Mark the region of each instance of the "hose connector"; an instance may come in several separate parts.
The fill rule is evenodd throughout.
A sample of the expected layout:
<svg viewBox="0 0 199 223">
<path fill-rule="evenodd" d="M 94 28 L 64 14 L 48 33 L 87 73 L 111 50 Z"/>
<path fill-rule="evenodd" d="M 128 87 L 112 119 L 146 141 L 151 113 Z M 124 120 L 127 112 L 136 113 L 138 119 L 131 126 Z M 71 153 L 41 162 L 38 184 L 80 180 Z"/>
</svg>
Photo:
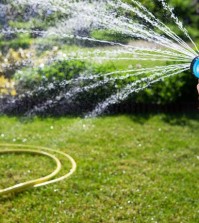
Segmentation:
<svg viewBox="0 0 199 223">
<path fill-rule="evenodd" d="M 191 64 L 191 67 L 190 68 L 192 73 L 195 77 L 199 79 L 199 56 L 195 57 L 197 58 L 194 58 Z"/>
</svg>

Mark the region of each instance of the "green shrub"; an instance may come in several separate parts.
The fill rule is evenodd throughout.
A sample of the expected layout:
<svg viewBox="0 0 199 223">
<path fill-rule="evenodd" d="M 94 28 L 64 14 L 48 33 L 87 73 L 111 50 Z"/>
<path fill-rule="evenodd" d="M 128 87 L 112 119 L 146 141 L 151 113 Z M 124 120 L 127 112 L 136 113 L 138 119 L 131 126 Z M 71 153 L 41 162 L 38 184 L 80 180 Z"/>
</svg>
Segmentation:
<svg viewBox="0 0 199 223">
<path fill-rule="evenodd" d="M 13 50 L 17 50 L 21 48 L 23 49 L 27 49 L 29 48 L 31 44 L 31 40 L 29 36 L 30 35 L 19 35 L 14 38 L 10 40 L 9 41 L 4 39 L 5 38 L 1 38 L 0 43 L 0 47 L 1 51 L 6 52 L 8 52 L 10 48 L 15 49 Z"/>
<path fill-rule="evenodd" d="M 196 87 L 196 82 L 195 78 L 191 76 L 190 72 L 186 72 L 173 77 L 169 78 L 159 82 L 151 86 L 147 89 L 137 94 L 133 97 L 135 101 L 136 102 L 141 103 L 162 104 L 166 104 L 180 102 L 192 102 L 197 100 L 197 95 L 195 85 Z"/>
<path fill-rule="evenodd" d="M 17 83 L 18 89 L 23 91 L 25 90 L 29 90 L 33 89 L 37 86 L 43 85 L 54 82 L 60 82 L 64 80 L 68 80 L 72 78 L 79 77 L 80 73 L 86 70 L 86 63 L 81 61 L 58 61 L 49 66 L 44 66 L 44 68 L 33 68 L 25 69 L 22 71 L 17 72 L 15 75 L 15 79 Z"/>
<path fill-rule="evenodd" d="M 90 75 L 101 74 L 110 72 L 113 69 L 108 62 L 106 66 L 94 65 L 80 61 L 60 61 L 42 69 L 27 70 L 22 73 L 18 73 L 16 76 L 16 80 L 18 80 L 18 92 L 25 92 L 29 90 L 33 91 L 30 95 L 28 94 L 18 100 L 16 106 L 15 112 L 22 109 L 22 113 L 32 109 L 36 106 L 41 107 L 47 102 L 51 102 L 50 106 L 46 106 L 45 111 L 41 110 L 36 110 L 40 113 L 42 111 L 44 115 L 49 114 L 57 115 L 64 114 L 81 114 L 92 110 L 98 103 L 103 101 L 107 98 L 120 92 L 122 88 L 134 81 L 135 81 L 135 77 L 131 77 L 124 80 L 114 80 L 107 82 L 105 77 L 104 79 L 102 74 L 98 78 L 82 80 L 74 84 L 68 84 L 66 80 L 79 77 L 83 73 L 87 73 Z M 159 82 L 153 85 L 145 90 L 129 95 L 126 101 L 146 104 L 167 104 L 181 102 L 188 102 L 197 100 L 197 96 L 195 88 L 196 82 L 192 75 L 188 72 L 186 72 Z M 87 86 L 95 85 L 97 83 L 102 83 L 93 88 L 87 89 Z M 72 95 L 68 94 L 69 91 Z M 144 75 L 147 77 L 148 74 Z M 76 89 L 78 93 L 76 94 Z"/>
</svg>

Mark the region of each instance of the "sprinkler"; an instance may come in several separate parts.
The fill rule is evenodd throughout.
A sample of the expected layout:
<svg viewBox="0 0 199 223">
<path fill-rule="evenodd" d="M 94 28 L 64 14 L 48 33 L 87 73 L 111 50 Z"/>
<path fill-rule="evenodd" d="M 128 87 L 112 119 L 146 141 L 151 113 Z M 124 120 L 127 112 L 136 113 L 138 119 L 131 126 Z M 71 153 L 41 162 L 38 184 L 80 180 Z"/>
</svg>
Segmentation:
<svg viewBox="0 0 199 223">
<path fill-rule="evenodd" d="M 190 66 L 192 74 L 197 78 L 199 78 L 199 56 L 195 57 L 197 58 L 194 58 L 191 64 L 191 68 Z"/>
</svg>

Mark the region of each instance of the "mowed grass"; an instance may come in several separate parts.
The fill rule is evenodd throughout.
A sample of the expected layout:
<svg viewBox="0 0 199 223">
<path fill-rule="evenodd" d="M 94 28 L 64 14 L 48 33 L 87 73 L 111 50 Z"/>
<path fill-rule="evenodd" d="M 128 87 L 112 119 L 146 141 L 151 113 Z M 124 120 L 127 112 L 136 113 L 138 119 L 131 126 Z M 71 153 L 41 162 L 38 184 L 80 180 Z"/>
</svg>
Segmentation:
<svg viewBox="0 0 199 223">
<path fill-rule="evenodd" d="M 31 189 L 13 196 L 0 197 L 0 223 L 25 223 L 29 222 L 38 223 L 100 223 L 114 223 L 122 222 L 129 223 L 133 222 L 144 223 L 154 222 L 167 223 L 199 223 L 199 142 L 198 138 L 199 130 L 199 115 L 161 115 L 135 116 L 116 116 L 91 119 L 69 118 L 62 118 L 56 119 L 52 118 L 42 119 L 37 118 L 30 120 L 16 118 L 0 117 L 0 143 L 18 143 L 44 146 L 63 151 L 68 153 L 76 160 L 78 167 L 74 175 L 68 180 L 44 187 Z M 27 155 L 16 155 L 12 154 L 0 156 L 1 185 L 10 184 L 20 180 L 21 175 L 25 181 L 26 172 L 31 172 L 33 178 L 48 172 L 53 168 L 53 164 L 48 159 Z M 9 174 L 3 174 L 9 171 Z"/>
</svg>

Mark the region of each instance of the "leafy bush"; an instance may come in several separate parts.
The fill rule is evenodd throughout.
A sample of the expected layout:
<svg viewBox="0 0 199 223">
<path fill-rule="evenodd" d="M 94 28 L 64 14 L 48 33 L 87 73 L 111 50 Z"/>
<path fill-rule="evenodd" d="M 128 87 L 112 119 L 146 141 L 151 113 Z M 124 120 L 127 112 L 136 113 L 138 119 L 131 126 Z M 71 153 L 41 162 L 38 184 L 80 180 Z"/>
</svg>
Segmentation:
<svg viewBox="0 0 199 223">
<path fill-rule="evenodd" d="M 17 69 L 18 69 L 23 66 L 24 63 L 29 61 L 30 55 L 30 51 L 24 50 L 20 48 L 18 51 L 16 51 L 11 48 L 10 48 L 6 54 L 4 56 L 1 52 L 0 55 L 0 74 L 1 76 L 5 76 L 6 78 L 11 79 L 15 73 Z"/>
<path fill-rule="evenodd" d="M 14 96 L 16 95 L 16 91 L 15 89 L 14 82 L 5 78 L 4 76 L 0 76 L 0 97 L 5 95 L 9 95 Z"/>
<path fill-rule="evenodd" d="M 35 111 L 32 113 L 43 115 L 51 114 L 55 115 L 72 114 L 79 114 L 90 111 L 99 102 L 104 100 L 108 96 L 116 90 L 113 83 L 102 84 L 88 90 L 86 86 L 91 86 L 96 84 L 96 80 L 89 77 L 84 80 L 81 80 L 70 83 L 66 80 L 74 79 L 77 78 L 84 73 L 85 78 L 87 74 L 91 75 L 98 71 L 99 67 L 92 66 L 88 63 L 80 61 L 59 61 L 48 67 L 30 70 L 31 69 L 26 69 L 22 72 L 18 72 L 15 76 L 17 85 L 16 87 L 18 95 L 15 98 L 14 103 L 9 103 L 3 109 L 5 113 L 23 114 L 30 111 Z M 103 81 L 100 77 L 97 81 Z"/>
<path fill-rule="evenodd" d="M 88 73 L 90 75 L 101 74 L 110 72 L 113 69 L 108 62 L 106 66 L 94 65 L 80 61 L 61 61 L 55 63 L 48 67 L 30 70 L 24 70 L 23 73 L 19 73 L 16 75 L 17 85 L 17 92 L 22 94 L 18 97 L 16 97 L 15 103 L 12 103 L 12 106 L 8 106 L 6 112 L 17 113 L 23 114 L 30 111 L 31 112 L 42 115 L 49 115 L 80 114 L 91 111 L 98 103 L 105 100 L 113 94 L 117 94 L 125 85 L 134 81 L 131 77 L 124 80 L 113 80 L 108 83 L 102 74 L 97 78 L 85 78 L 85 80 L 80 80 L 76 82 L 68 83 L 67 80 L 80 77 L 83 73 L 84 76 Z M 136 94 L 136 93 L 130 95 L 126 100 L 127 102 L 132 103 L 132 101 L 136 103 L 159 104 L 165 104 L 179 102 L 188 102 L 196 100 L 195 84 L 195 79 L 188 73 L 181 74 L 157 83 L 149 88 Z"/>
<path fill-rule="evenodd" d="M 196 81 L 194 77 L 189 73 L 191 72 L 186 72 L 176 76 L 165 79 L 165 80 L 155 84 L 149 88 L 141 92 L 133 97 L 133 100 L 138 103 L 161 104 L 165 104 L 183 102 L 193 102 L 197 100 L 197 96 L 196 89 L 195 87 L 197 82 Z"/>
<path fill-rule="evenodd" d="M 16 73 L 15 77 L 16 83 L 17 81 L 18 90 L 30 90 L 35 88 L 36 86 L 45 85 L 49 83 L 56 82 L 60 82 L 64 80 L 68 80 L 79 76 L 81 72 L 85 71 L 87 69 L 86 66 L 87 66 L 85 62 L 79 61 L 67 61 L 63 60 L 65 61 L 60 61 L 56 62 L 49 66 L 45 66 L 40 68 L 35 68 L 25 69 Z"/>
<path fill-rule="evenodd" d="M 6 53 L 7 52 L 8 52 L 10 48 L 16 50 L 20 49 L 20 48 L 24 49 L 28 49 L 29 48 L 31 44 L 31 40 L 28 35 L 21 35 L 17 36 L 14 36 L 16 37 L 10 40 L 9 41 L 5 39 L 2 37 L 0 41 L 0 47 L 1 51 Z"/>
</svg>

